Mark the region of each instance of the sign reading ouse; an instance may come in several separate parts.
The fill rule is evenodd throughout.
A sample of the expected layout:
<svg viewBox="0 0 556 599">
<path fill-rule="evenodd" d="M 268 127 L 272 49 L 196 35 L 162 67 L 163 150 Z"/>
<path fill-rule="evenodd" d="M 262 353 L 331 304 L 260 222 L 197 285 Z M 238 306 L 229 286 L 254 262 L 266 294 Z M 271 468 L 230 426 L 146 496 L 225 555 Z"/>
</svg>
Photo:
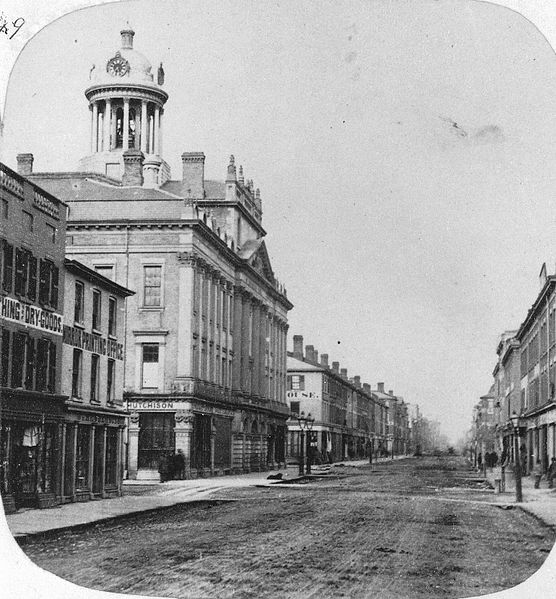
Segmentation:
<svg viewBox="0 0 556 599">
<path fill-rule="evenodd" d="M 65 325 L 63 327 L 63 342 L 76 348 L 107 356 L 114 359 L 123 360 L 123 345 L 112 339 L 107 338 L 97 334 L 89 333 L 79 328 Z"/>
<path fill-rule="evenodd" d="M 30 327 L 58 335 L 62 335 L 63 323 L 63 316 L 57 313 L 48 311 L 32 305 L 22 303 L 18 300 L 5 296 L 1 300 L 0 315 L 2 319 L 23 324 Z"/>
</svg>

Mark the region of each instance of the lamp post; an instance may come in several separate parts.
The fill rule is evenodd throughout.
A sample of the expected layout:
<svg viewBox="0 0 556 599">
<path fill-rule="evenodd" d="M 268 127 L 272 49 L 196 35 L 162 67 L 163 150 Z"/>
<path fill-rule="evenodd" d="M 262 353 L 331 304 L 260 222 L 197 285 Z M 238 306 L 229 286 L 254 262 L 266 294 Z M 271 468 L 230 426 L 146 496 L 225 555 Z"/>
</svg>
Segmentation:
<svg viewBox="0 0 556 599">
<path fill-rule="evenodd" d="M 299 474 L 304 476 L 305 448 L 305 431 L 307 431 L 307 439 L 309 439 L 314 420 L 309 412 L 306 417 L 303 410 L 297 417 L 300 429 L 300 440 L 299 463 Z M 309 448 L 309 444 L 307 441 L 307 473 L 311 473 L 310 465 Z"/>
<path fill-rule="evenodd" d="M 519 442 L 519 417 L 514 410 L 511 417 L 511 421 L 514 433 L 514 471 L 515 475 L 516 497 L 516 502 L 522 502 L 523 500 L 522 494 L 521 465 L 521 460 Z"/>
</svg>

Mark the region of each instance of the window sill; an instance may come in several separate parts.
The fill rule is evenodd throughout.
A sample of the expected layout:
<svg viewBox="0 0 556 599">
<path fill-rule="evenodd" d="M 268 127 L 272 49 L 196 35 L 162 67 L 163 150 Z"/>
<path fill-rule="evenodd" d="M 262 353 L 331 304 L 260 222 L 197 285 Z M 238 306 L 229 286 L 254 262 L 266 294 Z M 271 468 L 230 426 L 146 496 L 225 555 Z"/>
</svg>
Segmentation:
<svg viewBox="0 0 556 599">
<path fill-rule="evenodd" d="M 141 312 L 143 311 L 148 312 L 160 312 L 164 311 L 164 307 L 162 306 L 141 306 L 137 309 Z"/>
<path fill-rule="evenodd" d="M 102 336 L 102 332 L 100 330 L 93 327 L 91 332 L 94 334 L 101 336 Z"/>
<path fill-rule="evenodd" d="M 74 322 L 74 325 L 72 325 L 76 328 L 83 329 L 83 330 L 85 329 L 85 325 L 81 322 Z"/>
<path fill-rule="evenodd" d="M 117 339 L 117 335 L 109 333 L 107 336 L 109 339 L 116 341 Z"/>
</svg>

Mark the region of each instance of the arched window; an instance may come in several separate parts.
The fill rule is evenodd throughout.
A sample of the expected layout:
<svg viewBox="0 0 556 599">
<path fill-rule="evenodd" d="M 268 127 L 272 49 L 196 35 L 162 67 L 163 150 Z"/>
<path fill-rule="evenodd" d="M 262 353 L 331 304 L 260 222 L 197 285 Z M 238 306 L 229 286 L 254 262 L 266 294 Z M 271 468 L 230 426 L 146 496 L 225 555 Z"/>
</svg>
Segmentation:
<svg viewBox="0 0 556 599">
<path fill-rule="evenodd" d="M 121 148 L 123 145 L 123 108 L 119 107 L 116 111 L 116 148 Z"/>
<path fill-rule="evenodd" d="M 129 113 L 129 148 L 134 148 L 136 145 L 136 112 L 134 108 L 130 108 Z"/>
</svg>

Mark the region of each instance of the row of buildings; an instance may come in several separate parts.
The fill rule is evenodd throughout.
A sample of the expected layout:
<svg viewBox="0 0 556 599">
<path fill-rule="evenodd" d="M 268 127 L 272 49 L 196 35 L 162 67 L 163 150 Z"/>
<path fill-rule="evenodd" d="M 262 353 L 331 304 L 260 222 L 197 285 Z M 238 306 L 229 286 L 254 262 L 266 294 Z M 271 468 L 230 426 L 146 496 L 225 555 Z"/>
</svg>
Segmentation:
<svg viewBox="0 0 556 599">
<path fill-rule="evenodd" d="M 499 458 L 507 458 L 515 462 L 516 436 L 520 460 L 525 474 L 529 474 L 534 470 L 546 473 L 552 459 L 556 457 L 556 276 L 548 273 L 544 263 L 539 274 L 540 291 L 518 330 L 507 331 L 502 334 L 496 349 L 497 358 L 493 371 L 493 382 L 487 394 L 481 397 L 474 409 L 469 441 L 475 462 L 484 461 L 485 454 L 495 452 Z M 511 416 L 518 417 L 516 429 L 512 424 Z"/>
<path fill-rule="evenodd" d="M 179 451 L 184 454 L 186 478 L 269 469 L 298 459 L 297 414 L 302 409 L 315 416 L 314 458 L 330 460 L 364 457 L 371 453 L 395 455 L 412 451 L 408 405 L 381 384 L 374 391 L 333 362 L 331 366 L 311 348 L 303 354 L 302 339 L 296 337 L 292 354 L 287 353 L 288 311 L 293 307 L 282 284 L 276 279 L 264 241 L 261 193 L 231 156 L 222 180 L 206 179 L 203 152 L 183 152 L 181 177 L 173 179 L 162 152 L 163 117 L 167 99 L 162 64 L 155 75 L 149 61 L 133 48 L 134 32 L 128 28 L 121 31 L 121 47 L 99 68 L 92 68 L 86 94 L 90 116 L 90 154 L 80 160 L 76 171 L 35 172 L 33 154 L 18 154 L 16 171 L 0 164 L 1 255 L 0 485 L 6 511 L 25 506 L 45 506 L 121 494 L 122 478 L 155 479 L 162 459 Z"/>
</svg>

